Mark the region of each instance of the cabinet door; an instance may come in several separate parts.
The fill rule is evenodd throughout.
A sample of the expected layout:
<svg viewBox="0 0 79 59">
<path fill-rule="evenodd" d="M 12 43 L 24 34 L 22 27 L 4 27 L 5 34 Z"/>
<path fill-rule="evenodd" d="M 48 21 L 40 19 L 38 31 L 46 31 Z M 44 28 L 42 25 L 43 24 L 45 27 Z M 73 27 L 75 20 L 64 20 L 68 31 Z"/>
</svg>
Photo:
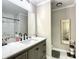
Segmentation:
<svg viewBox="0 0 79 59">
<path fill-rule="evenodd" d="M 28 59 L 46 59 L 46 44 L 47 43 L 43 42 L 41 43 L 36 46 L 32 48 L 28 51 Z"/>
<path fill-rule="evenodd" d="M 40 59 L 46 59 L 46 42 L 42 42 L 40 45 Z"/>
<path fill-rule="evenodd" d="M 25 53 L 21 55 L 20 55 L 14 59 L 26 59 L 26 53 Z"/>
<path fill-rule="evenodd" d="M 40 47 L 36 46 L 34 47 L 28 51 L 28 59 L 39 59 L 39 48 Z"/>
</svg>

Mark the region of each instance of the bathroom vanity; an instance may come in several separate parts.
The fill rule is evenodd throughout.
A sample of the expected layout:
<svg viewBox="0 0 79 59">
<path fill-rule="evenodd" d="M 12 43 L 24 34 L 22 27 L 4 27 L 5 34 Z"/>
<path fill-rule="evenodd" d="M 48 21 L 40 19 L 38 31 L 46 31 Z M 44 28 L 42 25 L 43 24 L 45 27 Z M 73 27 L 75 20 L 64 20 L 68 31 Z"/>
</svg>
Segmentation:
<svg viewBox="0 0 79 59">
<path fill-rule="evenodd" d="M 46 39 L 44 38 L 38 37 L 34 37 L 36 38 L 31 38 L 28 40 L 16 42 L 10 43 L 2 47 L 2 58 L 5 59 L 46 59 Z"/>
</svg>

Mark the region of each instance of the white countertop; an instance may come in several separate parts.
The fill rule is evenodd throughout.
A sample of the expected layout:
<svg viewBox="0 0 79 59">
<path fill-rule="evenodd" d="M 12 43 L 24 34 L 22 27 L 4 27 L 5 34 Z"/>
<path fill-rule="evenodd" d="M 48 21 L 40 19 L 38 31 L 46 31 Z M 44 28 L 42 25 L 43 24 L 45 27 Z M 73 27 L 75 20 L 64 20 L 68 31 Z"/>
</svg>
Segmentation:
<svg viewBox="0 0 79 59">
<path fill-rule="evenodd" d="M 27 40 L 17 42 L 13 42 L 8 44 L 4 46 L 2 46 L 2 58 L 5 59 L 17 53 L 18 53 L 23 50 L 33 46 L 36 44 L 39 44 L 37 43 L 41 42 L 45 40 L 45 38 L 39 37 L 33 37 L 31 38 L 30 38 Z"/>
</svg>

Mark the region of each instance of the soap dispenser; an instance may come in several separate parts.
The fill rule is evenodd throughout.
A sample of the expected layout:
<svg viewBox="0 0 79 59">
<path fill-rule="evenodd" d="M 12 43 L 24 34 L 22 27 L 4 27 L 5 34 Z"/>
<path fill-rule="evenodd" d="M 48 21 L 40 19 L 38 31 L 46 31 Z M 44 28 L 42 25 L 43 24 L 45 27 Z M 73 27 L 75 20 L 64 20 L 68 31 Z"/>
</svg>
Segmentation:
<svg viewBox="0 0 79 59">
<path fill-rule="evenodd" d="M 16 41 L 20 41 L 18 40 L 20 39 L 18 33 L 16 31 L 15 36 Z"/>
</svg>

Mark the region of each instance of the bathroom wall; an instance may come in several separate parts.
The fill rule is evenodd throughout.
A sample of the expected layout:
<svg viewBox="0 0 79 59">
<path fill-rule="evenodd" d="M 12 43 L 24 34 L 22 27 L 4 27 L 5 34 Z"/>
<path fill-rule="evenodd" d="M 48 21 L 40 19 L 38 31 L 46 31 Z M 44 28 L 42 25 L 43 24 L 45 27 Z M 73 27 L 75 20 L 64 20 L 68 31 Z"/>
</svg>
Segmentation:
<svg viewBox="0 0 79 59">
<path fill-rule="evenodd" d="M 28 16 L 28 34 L 29 36 L 34 35 L 35 35 L 35 13 L 33 12 L 30 13 L 29 11 Z"/>
<path fill-rule="evenodd" d="M 75 15 L 76 11 L 75 8 L 76 10 L 75 6 L 70 6 L 72 7 L 68 7 L 63 9 L 63 8 L 57 10 L 53 10 L 52 8 L 52 16 L 51 14 L 52 20 L 51 18 L 52 24 L 51 22 L 52 28 L 52 48 L 56 48 L 66 50 L 68 50 L 68 45 L 62 44 L 61 45 L 60 32 L 60 20 L 63 19 L 70 19 L 71 21 L 71 40 L 75 40 L 76 38 L 76 13 Z"/>
<path fill-rule="evenodd" d="M 35 30 L 36 26 L 35 28 L 36 24 L 35 22 L 36 18 L 35 20 L 36 16 L 36 12 L 35 14 L 36 10 L 36 6 L 32 4 L 31 3 L 32 11 L 30 13 L 28 10 L 28 36 L 36 35 L 35 34 Z"/>
<path fill-rule="evenodd" d="M 44 4 L 41 3 L 41 5 L 37 7 L 37 35 L 40 36 L 47 38 L 46 43 L 46 45 L 47 49 L 46 47 L 47 53 L 47 59 L 51 59 L 48 57 L 51 57 L 51 8 L 50 1 L 46 2 L 42 3 Z"/>
</svg>

